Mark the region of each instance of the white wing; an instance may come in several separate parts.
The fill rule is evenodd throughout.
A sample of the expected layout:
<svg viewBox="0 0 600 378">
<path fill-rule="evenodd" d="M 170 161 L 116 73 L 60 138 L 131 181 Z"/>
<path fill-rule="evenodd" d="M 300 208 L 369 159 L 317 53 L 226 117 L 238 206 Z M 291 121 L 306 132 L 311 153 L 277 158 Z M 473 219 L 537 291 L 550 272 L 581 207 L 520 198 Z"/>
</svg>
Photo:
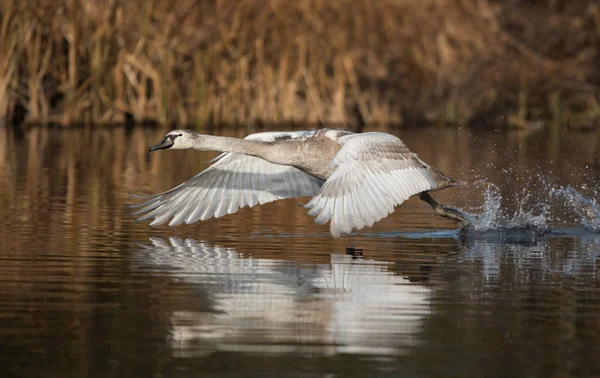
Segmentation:
<svg viewBox="0 0 600 378">
<path fill-rule="evenodd" d="M 225 153 L 217 157 L 214 164 L 184 183 L 166 192 L 151 196 L 138 197 L 147 200 L 133 207 L 141 207 L 134 214 L 146 213 L 137 220 L 155 219 L 149 225 L 159 225 L 171 220 L 169 225 L 174 226 L 184 222 L 189 224 L 198 221 L 234 213 L 240 208 L 262 204 L 286 198 L 305 196 L 315 196 L 324 182 L 292 167 L 273 164 L 262 159 L 241 154 Z M 305 132 L 266 132 L 248 135 L 245 139 L 267 141 L 296 138 Z"/>
<path fill-rule="evenodd" d="M 308 214 L 317 217 L 314 222 L 322 224 L 331 219 L 330 230 L 333 237 L 339 237 L 341 233 L 347 233 L 373 224 L 394 211 L 394 207 L 400 204 L 413 195 L 436 188 L 436 181 L 427 169 L 427 165 L 408 149 L 400 139 L 388 134 L 372 133 L 354 134 L 340 138 L 341 148 L 332 161 L 330 167 L 336 170 L 324 184 L 320 192 L 305 206 L 311 209 Z"/>
</svg>

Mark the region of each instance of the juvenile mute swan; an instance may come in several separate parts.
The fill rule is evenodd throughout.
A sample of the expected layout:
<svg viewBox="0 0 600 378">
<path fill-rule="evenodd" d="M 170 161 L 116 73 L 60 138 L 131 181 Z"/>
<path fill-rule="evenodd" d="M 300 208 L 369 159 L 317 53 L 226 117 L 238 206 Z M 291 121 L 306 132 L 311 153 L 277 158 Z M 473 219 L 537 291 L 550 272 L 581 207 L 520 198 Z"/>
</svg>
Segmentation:
<svg viewBox="0 0 600 378">
<path fill-rule="evenodd" d="M 461 184 L 424 162 L 397 137 L 386 133 L 372 132 L 358 134 L 334 129 L 288 132 L 267 132 L 252 134 L 243 139 L 204 135 L 188 130 L 174 130 L 165 135 L 162 141 L 148 150 L 178 149 L 214 150 L 224 152 L 213 160 L 214 164 L 189 180 L 166 192 L 150 196 L 135 196 L 146 201 L 132 206 L 141 208 L 133 214 L 144 214 L 138 220 L 152 219 L 151 226 L 163 224 L 170 220 L 170 226 L 194 222 L 233 213 L 246 206 L 250 207 L 286 198 L 309 196 L 313 197 L 305 206 L 318 225 L 330 221 L 330 232 L 333 237 L 372 225 L 394 211 L 395 207 L 417 193 L 440 214 L 457 220 L 464 224 L 469 223 L 458 211 L 437 203 L 427 192 Z"/>
</svg>

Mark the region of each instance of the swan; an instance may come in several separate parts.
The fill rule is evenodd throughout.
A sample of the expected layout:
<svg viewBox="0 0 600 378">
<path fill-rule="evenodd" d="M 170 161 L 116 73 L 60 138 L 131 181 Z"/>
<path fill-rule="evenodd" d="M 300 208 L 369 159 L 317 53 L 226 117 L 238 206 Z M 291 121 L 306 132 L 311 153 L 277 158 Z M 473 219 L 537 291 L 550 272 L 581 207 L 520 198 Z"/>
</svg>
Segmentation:
<svg viewBox="0 0 600 378">
<path fill-rule="evenodd" d="M 398 138 L 390 134 L 378 132 L 356 133 L 333 129 L 320 129 L 308 131 L 266 132 L 250 134 L 245 139 L 206 135 L 183 129 L 171 131 L 165 135 L 161 142 L 149 148 L 149 151 L 168 149 L 189 149 L 218 151 L 223 153 L 212 160 L 214 164 L 182 184 L 165 192 L 149 196 L 132 195 L 145 201 L 133 205 L 139 221 L 151 220 L 150 227 L 169 222 L 170 226 L 195 222 L 234 213 L 243 207 L 263 204 L 281 199 L 308 196 L 313 197 L 305 206 L 318 224 L 330 223 L 330 232 L 333 237 L 372 225 L 394 211 L 394 207 L 417 194 L 442 216 L 450 217 L 465 225 L 470 223 L 458 210 L 438 204 L 428 192 L 463 184 L 450 178 L 418 157 Z"/>
</svg>

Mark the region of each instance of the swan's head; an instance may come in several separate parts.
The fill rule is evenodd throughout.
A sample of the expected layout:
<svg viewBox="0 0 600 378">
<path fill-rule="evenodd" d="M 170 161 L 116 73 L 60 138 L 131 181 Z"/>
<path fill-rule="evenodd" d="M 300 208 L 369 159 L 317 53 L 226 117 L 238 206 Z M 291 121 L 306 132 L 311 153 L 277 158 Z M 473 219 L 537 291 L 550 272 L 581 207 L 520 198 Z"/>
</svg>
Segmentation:
<svg viewBox="0 0 600 378">
<path fill-rule="evenodd" d="M 173 130 L 166 134 L 160 143 L 150 147 L 148 151 L 153 151 L 161 149 L 188 149 L 193 148 L 194 144 L 198 140 L 197 134 L 189 130 Z"/>
</svg>

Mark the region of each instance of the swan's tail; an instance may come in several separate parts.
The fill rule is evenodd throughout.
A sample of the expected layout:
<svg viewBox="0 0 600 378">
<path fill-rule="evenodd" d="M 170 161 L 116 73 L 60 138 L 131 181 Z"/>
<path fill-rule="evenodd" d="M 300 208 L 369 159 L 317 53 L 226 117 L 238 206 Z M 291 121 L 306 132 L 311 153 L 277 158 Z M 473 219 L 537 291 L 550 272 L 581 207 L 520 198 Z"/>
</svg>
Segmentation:
<svg viewBox="0 0 600 378">
<path fill-rule="evenodd" d="M 459 186 L 463 186 L 467 184 L 466 182 L 462 181 L 458 181 L 451 178 L 440 171 L 434 167 L 428 166 L 427 169 L 434 178 L 436 180 L 437 186 L 434 190 L 438 190 L 443 189 L 449 187 Z"/>
</svg>

